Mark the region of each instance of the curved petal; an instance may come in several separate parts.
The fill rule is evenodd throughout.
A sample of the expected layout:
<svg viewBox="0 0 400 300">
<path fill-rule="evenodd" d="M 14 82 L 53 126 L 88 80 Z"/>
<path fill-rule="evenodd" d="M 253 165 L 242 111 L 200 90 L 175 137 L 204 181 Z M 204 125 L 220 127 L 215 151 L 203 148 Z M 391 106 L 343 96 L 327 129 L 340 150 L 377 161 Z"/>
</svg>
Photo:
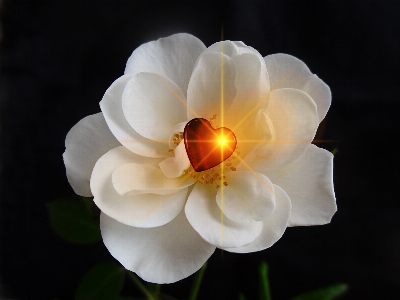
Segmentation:
<svg viewBox="0 0 400 300">
<path fill-rule="evenodd" d="M 276 200 L 276 208 L 268 218 L 262 222 L 263 224 L 262 232 L 261 233 L 256 240 L 251 243 L 241 247 L 235 248 L 225 248 L 223 249 L 230 252 L 239 253 L 246 253 L 260 251 L 270 247 L 281 238 L 283 234 L 287 227 L 289 218 L 291 214 L 291 203 L 289 198 L 285 191 L 277 185 L 274 185 L 274 188 Z"/>
<path fill-rule="evenodd" d="M 174 140 L 175 136 L 175 134 L 179 133 L 183 133 L 185 127 L 188 122 L 186 121 L 179 123 L 175 125 L 172 129 L 171 136 L 170 134 L 169 141 L 169 145 L 170 149 L 174 149 L 177 145 L 176 145 Z"/>
<path fill-rule="evenodd" d="M 189 120 L 200 117 L 207 119 L 211 118 L 215 113 L 219 119 L 222 117 L 223 110 L 228 110 L 236 94 L 235 81 L 235 67 L 231 59 L 226 55 L 219 53 L 207 53 L 200 56 L 197 64 L 189 81 L 187 98 L 188 108 L 187 114 Z"/>
<path fill-rule="evenodd" d="M 215 246 L 211 245 L 203 240 L 195 230 L 191 227 L 182 211 L 176 218 L 169 223 L 161 227 L 145 229 L 128 226 L 120 223 L 103 213 L 101 215 L 100 222 L 100 226 L 103 239 L 105 245 L 113 257 L 115 258 L 127 269 L 134 272 L 144 280 L 150 282 L 161 284 L 168 283 L 172 283 L 187 277 L 196 272 L 205 263 L 215 250 Z"/>
<path fill-rule="evenodd" d="M 250 243 L 256 239 L 262 230 L 262 222 L 258 222 L 254 221 L 248 224 L 240 224 L 223 217 L 223 213 L 219 208 L 216 203 L 215 197 L 217 192 L 213 186 L 198 183 L 194 187 L 188 198 L 185 208 L 186 215 L 189 222 L 193 227 L 201 236 L 205 240 L 211 244 L 221 248 L 228 247 L 239 247 Z"/>
<path fill-rule="evenodd" d="M 330 107 L 331 103 L 331 92 L 329 86 L 322 81 L 317 75 L 312 75 L 301 89 L 311 96 L 317 105 L 317 109 L 320 123 L 324 119 Z"/>
<path fill-rule="evenodd" d="M 131 163 L 138 163 L 151 164 L 156 167 L 161 159 L 146 158 L 135 154 L 123 147 L 117 147 L 104 154 L 97 162 L 94 168 L 90 182 L 91 188 L 93 192 L 95 204 L 105 213 L 120 222 L 129 225 L 139 227 L 154 227 L 163 225 L 176 217 L 182 209 L 187 197 L 187 188 L 178 191 L 170 195 L 162 195 L 148 194 L 133 196 L 122 196 L 117 193 L 113 186 L 112 179 L 112 174 L 114 170 L 120 166 Z"/>
<path fill-rule="evenodd" d="M 275 209 L 275 195 L 273 185 L 269 179 L 264 175 L 259 173 L 245 172 L 230 172 L 226 174 L 229 185 L 223 189 L 219 189 L 216 197 L 218 206 L 229 219 L 235 222 L 240 223 L 247 224 L 253 221 L 261 221 L 267 218 Z"/>
<path fill-rule="evenodd" d="M 237 92 L 234 102 L 244 106 L 249 110 L 256 110 L 255 107 L 259 109 L 267 107 L 270 88 L 268 75 L 264 61 L 260 61 L 256 55 L 251 53 L 244 53 L 246 54 L 239 55 L 232 58 L 236 71 L 235 84 Z"/>
<path fill-rule="evenodd" d="M 256 54 L 250 53 L 246 53 L 232 57 L 232 61 L 234 62 L 236 71 L 235 85 L 237 90 L 235 98 L 230 108 L 225 114 L 224 125 L 232 130 L 235 134 L 238 141 L 238 146 L 241 152 L 245 154 L 252 150 L 259 142 L 263 137 L 265 132 L 256 128 L 256 116 L 261 109 L 266 109 L 268 105 L 269 91 L 269 83 L 268 76 L 264 61 L 259 60 Z M 240 141 L 246 141 L 243 143 Z"/>
<path fill-rule="evenodd" d="M 264 57 L 269 76 L 270 81 L 271 91 L 277 89 L 286 88 L 290 88 L 301 89 L 304 85 L 307 80 L 308 76 L 312 75 L 312 73 L 304 62 L 293 56 L 286 54 L 278 53 L 270 55 Z"/>
<path fill-rule="evenodd" d="M 162 195 L 169 195 L 179 190 L 188 187 L 196 181 L 188 175 L 177 178 L 167 178 L 163 173 L 157 165 L 157 167 L 147 164 L 129 163 L 116 168 L 112 174 L 112 180 L 115 190 L 121 195 L 136 195 L 150 193 Z"/>
<path fill-rule="evenodd" d="M 120 144 L 110 131 L 105 121 L 102 113 L 98 113 L 84 118 L 71 128 L 66 137 L 65 144 L 66 149 L 63 155 L 64 162 L 66 169 L 67 178 L 75 193 L 82 196 L 91 197 L 92 193 L 90 187 L 90 177 L 94 166 L 97 160 L 105 153 L 111 149 L 121 145 Z"/>
<path fill-rule="evenodd" d="M 270 101 L 268 108 L 265 112 L 265 123 L 270 117 L 275 134 L 274 138 L 264 144 L 257 152 L 258 155 L 264 158 L 263 163 L 263 167 L 274 167 L 283 166 L 296 159 L 302 154 L 312 141 L 315 135 L 318 125 L 318 118 L 315 104 L 307 93 L 294 89 L 279 89 L 271 92 Z"/>
<path fill-rule="evenodd" d="M 321 225 L 329 223 L 333 215 L 337 210 L 333 184 L 333 155 L 329 152 L 314 145 L 309 145 L 306 151 L 296 160 L 284 168 L 278 169 L 266 169 L 262 170 L 261 164 L 254 163 L 254 169 L 264 174 L 269 177 L 271 181 L 282 187 L 290 197 L 293 206 L 289 226 Z"/>
<path fill-rule="evenodd" d="M 282 88 L 293 88 L 302 90 L 309 94 L 317 105 L 319 120 L 320 123 L 324 118 L 331 104 L 331 93 L 329 87 L 320 79 L 310 71 L 306 64 L 297 58 L 287 54 L 283 54 L 274 54 L 264 57 L 269 76 L 271 88 L 271 91 Z"/>
<path fill-rule="evenodd" d="M 165 38 L 161 38 L 156 41 L 151 41 L 142 45 L 135 49 L 129 58 L 126 65 L 125 74 L 136 74 L 142 72 L 150 72 L 159 74 L 174 81 L 183 93 L 185 99 L 189 80 L 193 70 L 196 61 L 199 56 L 206 48 L 202 42 L 198 38 L 186 33 L 178 33 Z"/>
<path fill-rule="evenodd" d="M 154 73 L 138 73 L 131 78 L 126 85 L 122 97 L 122 109 L 125 117 L 128 122 L 136 132 L 149 139 L 161 142 L 167 145 L 169 144 L 169 137 L 174 126 L 178 123 L 186 121 L 186 102 L 182 92 L 177 85 L 167 78 Z"/>
<path fill-rule="evenodd" d="M 175 156 L 171 158 L 167 158 L 160 163 L 159 166 L 165 176 L 169 178 L 174 178 L 179 177 L 183 175 L 183 171 L 189 168 L 190 167 L 190 163 L 189 159 L 187 155 L 186 149 L 183 141 L 181 141 L 179 145 L 174 149 Z"/>
<path fill-rule="evenodd" d="M 132 77 L 132 73 L 128 75 L 125 75 L 117 79 L 106 91 L 100 104 L 100 107 L 109 128 L 113 134 L 121 144 L 133 152 L 143 156 L 159 158 L 160 157 L 168 157 L 172 155 L 168 151 L 169 149 L 167 145 L 146 138 L 137 133 L 128 123 L 122 111 L 122 94 L 126 84 Z"/>
<path fill-rule="evenodd" d="M 253 48 L 244 44 L 242 41 L 234 41 L 227 40 L 223 41 L 217 42 L 208 47 L 203 53 L 207 53 L 216 52 L 218 53 L 221 52 L 228 56 L 232 58 L 238 55 L 244 54 L 246 53 L 253 54 L 257 55 L 260 60 L 263 61 L 263 58 L 259 52 Z"/>
</svg>

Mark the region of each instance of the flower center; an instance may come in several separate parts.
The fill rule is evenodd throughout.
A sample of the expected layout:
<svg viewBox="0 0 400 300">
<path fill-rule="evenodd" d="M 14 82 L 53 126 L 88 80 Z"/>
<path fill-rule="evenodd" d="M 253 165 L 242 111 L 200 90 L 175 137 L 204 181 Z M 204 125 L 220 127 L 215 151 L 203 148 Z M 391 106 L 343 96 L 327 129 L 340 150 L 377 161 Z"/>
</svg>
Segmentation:
<svg viewBox="0 0 400 300">
<path fill-rule="evenodd" d="M 212 168 L 220 164 L 231 156 L 235 151 L 237 143 L 235 134 L 229 129 L 225 127 L 214 129 L 208 120 L 201 118 L 195 118 L 188 122 L 184 128 L 183 137 L 187 155 L 192 166 L 196 172 L 201 172 Z"/>
<path fill-rule="evenodd" d="M 183 175 L 188 175 L 196 179 L 198 183 L 214 185 L 218 188 L 222 185 L 227 186 L 226 173 L 236 171 L 236 166 L 240 161 L 238 158 L 241 154 L 238 149 L 235 134 L 227 128 L 223 127 L 215 129 L 213 124 L 218 115 L 214 115 L 208 120 L 199 118 L 191 120 L 187 123 L 183 132 L 174 132 L 171 140 L 169 152 L 174 153 L 174 149 L 184 140 L 185 144 L 186 152 L 191 163 L 190 167 L 183 171 Z M 195 153 L 194 159 L 190 157 L 189 153 Z M 184 133 L 192 133 L 191 139 Z M 188 140 L 190 143 L 188 152 Z M 188 127 L 191 131 L 187 131 Z M 193 167 L 197 164 L 197 168 Z"/>
<path fill-rule="evenodd" d="M 213 123 L 217 115 L 214 114 L 209 120 L 198 118 L 191 120 L 186 124 L 184 132 L 174 132 L 170 146 L 174 147 L 178 146 L 183 140 L 185 144 L 186 151 L 191 164 L 189 168 L 184 171 L 183 175 L 187 174 L 202 184 L 207 184 L 214 185 L 218 188 L 222 185 L 228 186 L 226 179 L 225 173 L 229 172 L 236 171 L 236 166 L 239 162 L 237 159 L 240 154 L 236 146 L 237 145 L 236 138 L 233 132 L 227 128 L 223 127 L 214 129 Z M 175 152 L 171 148 L 169 152 Z"/>
<path fill-rule="evenodd" d="M 238 162 L 237 159 L 240 154 L 241 154 L 236 148 L 232 155 L 224 161 L 218 165 L 212 168 L 200 172 L 196 172 L 192 165 L 182 173 L 185 174 L 189 174 L 193 178 L 197 180 L 201 184 L 206 184 L 215 185 L 218 189 L 222 184 L 227 187 L 228 183 L 225 174 L 229 172 L 236 171 L 236 166 Z"/>
</svg>

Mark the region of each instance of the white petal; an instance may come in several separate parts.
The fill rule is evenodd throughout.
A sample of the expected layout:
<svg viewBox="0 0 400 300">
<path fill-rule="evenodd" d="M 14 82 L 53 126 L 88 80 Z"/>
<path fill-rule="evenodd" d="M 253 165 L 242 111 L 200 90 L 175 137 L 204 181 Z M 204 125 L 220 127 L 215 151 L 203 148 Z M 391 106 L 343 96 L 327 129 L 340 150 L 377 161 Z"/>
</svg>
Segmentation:
<svg viewBox="0 0 400 300">
<path fill-rule="evenodd" d="M 172 129 L 171 134 L 169 138 L 169 148 L 171 149 L 173 149 L 177 146 L 174 143 L 174 138 L 176 133 L 183 133 L 185 127 L 188 122 L 187 121 L 176 124 Z"/>
<path fill-rule="evenodd" d="M 114 220 L 102 212 L 100 222 L 101 231 L 104 243 L 111 255 L 117 259 L 125 268 L 134 272 L 144 280 L 150 282 L 161 284 L 168 283 L 172 283 L 187 277 L 196 272 L 205 263 L 215 250 L 215 247 L 204 241 L 190 225 L 182 211 L 173 221 L 161 227 L 145 229 L 128 226 L 120 223 Z"/>
<path fill-rule="evenodd" d="M 122 108 L 125 118 L 135 131 L 146 138 L 164 143 L 168 146 L 170 133 L 175 125 L 186 120 L 186 100 L 178 86 L 169 79 L 157 74 L 151 73 L 138 73 L 131 78 L 126 85 L 122 97 Z"/>
<path fill-rule="evenodd" d="M 71 128 L 66 137 L 65 144 L 66 149 L 63 155 L 68 180 L 75 192 L 79 195 L 87 197 L 91 197 L 92 193 L 89 185 L 91 173 L 96 162 L 102 155 L 111 149 L 120 145 L 108 128 L 102 113 L 98 113 L 84 118 Z"/>
<path fill-rule="evenodd" d="M 216 194 L 217 192 L 216 187 L 198 183 L 194 187 L 188 198 L 185 208 L 185 212 L 189 222 L 198 233 L 209 243 L 221 248 L 228 247 L 239 247 L 250 243 L 256 239 L 262 230 L 262 222 L 253 221 L 248 224 L 240 224 L 225 218 L 223 213 L 216 204 Z"/>
<path fill-rule="evenodd" d="M 291 88 L 300 89 L 304 85 L 307 80 L 308 76 L 313 75 L 305 63 L 297 58 L 287 54 L 278 53 L 266 56 L 264 58 L 268 72 L 270 81 L 271 90 L 279 89 L 284 88 Z"/>
<path fill-rule="evenodd" d="M 220 53 L 207 53 L 200 56 L 197 65 L 194 70 L 189 83 L 187 100 L 188 106 L 188 119 L 199 118 L 199 117 L 209 119 L 215 114 L 220 118 L 223 114 L 221 109 L 228 110 L 236 94 L 235 81 L 235 67 L 231 59 L 225 55 Z"/>
<path fill-rule="evenodd" d="M 90 183 L 96 205 L 105 213 L 122 223 L 133 226 L 142 227 L 152 227 L 164 225 L 177 216 L 182 209 L 187 197 L 187 188 L 182 189 L 175 193 L 170 195 L 162 195 L 148 194 L 133 196 L 121 196 L 115 190 L 112 183 L 112 174 L 114 170 L 120 166 L 131 163 L 145 163 L 157 166 L 161 159 L 146 158 L 135 154 L 123 147 L 118 147 L 109 151 L 98 160 L 94 168 Z"/>
<path fill-rule="evenodd" d="M 230 252 L 241 253 L 246 253 L 260 251 L 270 247 L 276 242 L 280 239 L 284 232 L 287 227 L 291 209 L 291 204 L 290 200 L 288 196 L 283 190 L 283 189 L 276 185 L 274 185 L 274 188 L 276 200 L 276 208 L 272 213 L 267 219 L 263 221 L 263 228 L 261 233 L 256 240 L 251 243 L 241 247 L 235 248 L 225 248 L 223 249 Z"/>
<path fill-rule="evenodd" d="M 333 183 L 333 155 L 329 152 L 314 145 L 309 145 L 306 151 L 296 160 L 284 168 L 276 169 L 266 169 L 262 170 L 262 164 L 255 161 L 253 167 L 256 171 L 261 172 L 268 176 L 272 182 L 282 187 L 289 196 L 293 206 L 289 224 L 291 226 L 320 225 L 329 223 L 333 215 L 337 211 Z"/>
<path fill-rule="evenodd" d="M 234 100 L 230 108 L 225 115 L 224 125 L 232 130 L 235 134 L 238 141 L 238 146 L 240 150 L 244 155 L 253 149 L 259 140 L 263 138 L 264 132 L 256 129 L 257 124 L 255 122 L 257 114 L 261 109 L 265 109 L 268 105 L 269 89 L 269 84 L 268 75 L 266 70 L 264 61 L 259 59 L 254 53 L 245 53 L 233 57 L 232 60 L 235 64 L 236 72 L 235 84 L 237 92 Z M 240 141 L 246 141 L 243 143 Z"/>
<path fill-rule="evenodd" d="M 320 123 L 325 116 L 331 104 L 331 93 L 329 87 L 320 79 L 315 74 L 314 76 L 304 62 L 293 56 L 285 54 L 273 54 L 268 56 L 264 57 L 269 75 L 271 90 L 283 88 L 293 88 L 302 90 L 309 94 L 317 105 L 319 120 Z"/>
<path fill-rule="evenodd" d="M 244 44 L 243 42 L 239 41 L 232 41 L 227 40 L 223 41 L 217 42 L 208 47 L 203 53 L 217 52 L 217 53 L 221 52 L 228 56 L 232 58 L 238 55 L 240 55 L 246 53 L 254 54 L 258 56 L 258 58 L 262 61 L 263 59 L 259 52 L 253 48 Z"/>
<path fill-rule="evenodd" d="M 318 125 L 318 118 L 315 104 L 308 94 L 300 90 L 292 89 L 279 89 L 271 92 L 270 96 L 270 100 L 268 108 L 265 112 L 265 123 L 270 117 L 275 134 L 274 138 L 264 144 L 258 151 L 258 155 L 264 157 L 263 167 L 272 167 L 283 166 L 298 158 L 305 150 L 314 138 Z"/>
<path fill-rule="evenodd" d="M 235 222 L 240 223 L 247 224 L 253 221 L 261 221 L 267 218 L 272 213 L 275 208 L 275 195 L 273 186 L 270 180 L 265 175 L 248 171 L 249 172 L 230 172 L 226 174 L 226 179 L 229 184 L 224 189 L 220 188 L 217 193 L 216 197 L 218 206 L 229 219 Z"/>
<path fill-rule="evenodd" d="M 195 62 L 199 56 L 206 48 L 200 40 L 190 34 L 182 33 L 178 33 L 165 38 L 161 38 L 156 41 L 152 41 L 141 45 L 134 51 L 128 60 L 124 74 L 134 74 L 142 72 L 148 72 L 157 73 L 171 80 L 178 85 L 186 99 L 186 93 L 190 77 L 192 73 Z"/>
<path fill-rule="evenodd" d="M 266 108 L 267 100 L 270 89 L 268 75 L 264 62 L 258 59 L 257 55 L 250 53 L 244 53 L 246 54 L 239 55 L 232 58 L 236 71 L 235 83 L 237 92 L 235 102 L 240 102 L 244 105 L 249 105 L 252 110 L 257 104 L 259 108 Z"/>
<path fill-rule="evenodd" d="M 100 106 L 107 124 L 111 131 L 121 144 L 133 152 L 140 155 L 150 157 L 168 157 L 172 155 L 168 151 L 169 149 L 167 145 L 146 138 L 137 133 L 128 123 L 122 111 L 122 94 L 126 84 L 132 77 L 132 73 L 128 75 L 125 75 L 117 79 L 106 91 L 100 104 Z"/>
<path fill-rule="evenodd" d="M 322 81 L 317 75 L 311 75 L 309 79 L 301 89 L 311 96 L 317 105 L 317 109 L 320 122 L 324 119 L 328 111 L 331 104 L 331 92 L 329 86 Z"/>
<path fill-rule="evenodd" d="M 186 149 L 183 141 L 181 141 L 179 145 L 174 149 L 175 156 L 171 158 L 167 158 L 160 163 L 159 166 L 164 175 L 169 178 L 174 178 L 182 176 L 184 170 L 188 169 L 190 167 L 190 163 L 189 159 L 187 155 Z"/>
<path fill-rule="evenodd" d="M 159 168 L 148 164 L 129 163 L 121 166 L 115 169 L 112 175 L 112 180 L 115 190 L 121 195 L 135 195 L 148 193 L 152 193 L 162 195 L 168 195 L 193 184 L 196 181 L 188 175 L 177 178 L 167 178 Z"/>
</svg>

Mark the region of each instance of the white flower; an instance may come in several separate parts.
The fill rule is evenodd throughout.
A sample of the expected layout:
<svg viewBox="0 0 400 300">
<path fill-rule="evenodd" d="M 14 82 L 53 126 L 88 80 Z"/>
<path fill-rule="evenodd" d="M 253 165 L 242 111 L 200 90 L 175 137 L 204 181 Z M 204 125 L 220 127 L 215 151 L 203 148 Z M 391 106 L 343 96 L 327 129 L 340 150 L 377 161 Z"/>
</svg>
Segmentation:
<svg viewBox="0 0 400 300">
<path fill-rule="evenodd" d="M 101 113 L 86 117 L 76 124 L 67 135 L 64 157 L 68 179 L 76 193 L 83 196 L 94 196 L 94 202 L 102 211 L 100 223 L 103 240 L 110 253 L 126 268 L 136 273 L 146 281 L 161 283 L 175 282 L 196 272 L 212 254 L 216 247 L 232 252 L 243 253 L 263 250 L 274 244 L 283 234 L 287 226 L 316 225 L 329 223 L 336 210 L 332 176 L 332 154 L 311 144 L 319 124 L 327 113 L 331 100 L 330 88 L 306 67 L 303 62 L 290 55 L 276 54 L 263 57 L 255 50 L 241 42 L 223 41 L 206 48 L 200 40 L 190 34 L 177 34 L 144 44 L 133 52 L 127 63 L 125 73 L 110 86 L 100 103 Z M 237 147 L 231 159 L 198 175 L 192 170 L 181 135 L 187 122 L 195 118 L 212 119 L 214 129 L 223 126 L 230 129 L 236 135 Z"/>
</svg>

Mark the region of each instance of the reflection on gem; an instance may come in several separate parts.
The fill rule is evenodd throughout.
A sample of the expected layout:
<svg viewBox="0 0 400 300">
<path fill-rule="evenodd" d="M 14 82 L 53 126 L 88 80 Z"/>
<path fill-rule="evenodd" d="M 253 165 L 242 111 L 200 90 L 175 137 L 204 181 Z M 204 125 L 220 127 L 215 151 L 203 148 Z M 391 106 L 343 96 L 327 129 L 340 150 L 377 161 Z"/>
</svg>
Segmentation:
<svg viewBox="0 0 400 300">
<path fill-rule="evenodd" d="M 187 123 L 184 130 L 183 135 L 186 151 L 190 162 L 194 170 L 197 172 L 205 171 L 218 165 L 230 157 L 236 149 L 237 142 L 234 134 L 230 129 L 223 127 L 215 129 L 213 128 L 208 120 L 201 118 L 195 118 Z"/>
</svg>

